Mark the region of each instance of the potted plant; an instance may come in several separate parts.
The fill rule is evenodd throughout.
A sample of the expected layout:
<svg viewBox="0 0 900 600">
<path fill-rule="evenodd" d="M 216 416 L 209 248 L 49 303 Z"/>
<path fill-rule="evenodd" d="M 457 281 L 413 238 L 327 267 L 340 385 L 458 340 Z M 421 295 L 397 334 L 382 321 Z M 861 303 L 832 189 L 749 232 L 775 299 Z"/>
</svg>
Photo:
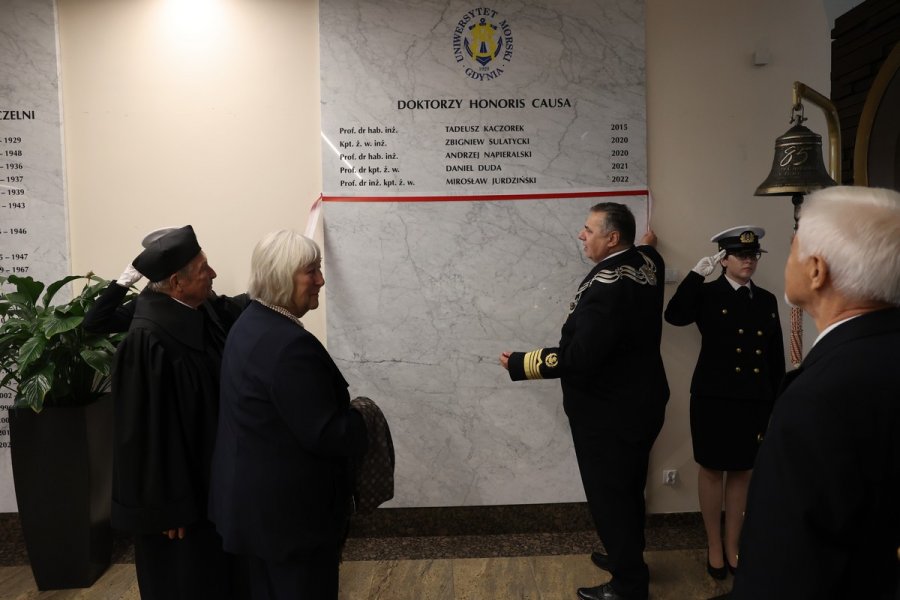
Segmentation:
<svg viewBox="0 0 900 600">
<path fill-rule="evenodd" d="M 90 273 L 83 276 L 68 276 L 47 285 L 30 277 L 0 276 L 0 389 L 14 391 L 15 400 L 8 412 L 11 458 L 19 515 L 34 576 L 39 590 L 90 586 L 106 569 L 111 557 L 112 537 L 109 522 L 111 495 L 113 413 L 109 391 L 111 367 L 116 345 L 125 334 L 89 334 L 81 326 L 85 314 L 108 283 Z M 59 289 L 76 280 L 86 280 L 82 291 L 67 302 L 52 304 Z"/>
</svg>

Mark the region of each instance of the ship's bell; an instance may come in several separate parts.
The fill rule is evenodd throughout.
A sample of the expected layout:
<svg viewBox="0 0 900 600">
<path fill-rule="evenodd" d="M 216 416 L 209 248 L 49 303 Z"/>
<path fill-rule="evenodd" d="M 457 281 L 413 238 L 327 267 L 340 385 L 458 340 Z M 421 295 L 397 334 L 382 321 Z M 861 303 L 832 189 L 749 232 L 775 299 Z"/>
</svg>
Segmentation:
<svg viewBox="0 0 900 600">
<path fill-rule="evenodd" d="M 777 139 L 775 145 L 775 154 L 770 174 L 759 186 L 754 193 L 758 196 L 806 194 L 812 191 L 837 184 L 829 175 L 823 163 L 821 136 L 802 125 L 802 116 L 796 118 L 797 123 Z"/>
</svg>

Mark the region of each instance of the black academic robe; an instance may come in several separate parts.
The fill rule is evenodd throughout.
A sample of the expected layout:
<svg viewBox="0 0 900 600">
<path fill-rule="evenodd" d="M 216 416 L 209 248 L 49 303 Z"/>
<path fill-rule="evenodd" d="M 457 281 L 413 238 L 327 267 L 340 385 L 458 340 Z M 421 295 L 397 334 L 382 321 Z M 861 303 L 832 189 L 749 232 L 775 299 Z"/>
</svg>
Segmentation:
<svg viewBox="0 0 900 600">
<path fill-rule="evenodd" d="M 731 600 L 893 599 L 896 593 L 900 539 L 900 371 L 896 352 L 900 344 L 900 309 L 892 308 L 864 314 L 838 326 L 812 347 L 799 368 L 786 375 L 784 389 L 776 402 L 767 435 L 759 451 L 750 486 L 740 548 L 740 559 Z"/>
<path fill-rule="evenodd" d="M 202 311 L 185 306 L 164 294 L 145 290 L 138 298 L 128 335 L 116 351 L 111 386 L 115 405 L 114 460 L 112 520 L 114 527 L 137 533 L 154 533 L 206 520 L 208 480 L 218 416 L 219 373 L 225 333 Z"/>
<path fill-rule="evenodd" d="M 87 331 L 95 333 L 115 333 L 128 331 L 130 325 L 135 313 L 136 305 L 134 301 L 123 303 L 129 289 L 119 285 L 113 281 L 103 291 L 85 315 L 82 325 Z M 213 321 L 217 321 L 219 326 L 227 332 L 250 300 L 246 293 L 232 297 L 221 295 L 212 295 L 200 306 Z"/>
</svg>

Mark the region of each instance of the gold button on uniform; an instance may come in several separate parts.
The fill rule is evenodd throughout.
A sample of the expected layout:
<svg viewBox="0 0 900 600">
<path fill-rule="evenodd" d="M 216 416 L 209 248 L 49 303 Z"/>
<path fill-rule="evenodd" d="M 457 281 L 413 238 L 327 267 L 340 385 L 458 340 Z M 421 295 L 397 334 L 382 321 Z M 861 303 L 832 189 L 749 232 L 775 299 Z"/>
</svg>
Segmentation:
<svg viewBox="0 0 900 600">
<path fill-rule="evenodd" d="M 727 314 L 728 312 L 728 310 L 726 309 L 722 309 L 722 311 L 721 311 L 723 315 Z"/>
<path fill-rule="evenodd" d="M 738 333 L 739 335 L 744 333 L 744 330 L 742 329 L 738 329 Z"/>
<path fill-rule="evenodd" d="M 759 330 L 757 332 L 757 336 L 763 336 L 763 331 Z"/>
<path fill-rule="evenodd" d="M 740 367 L 736 367 L 735 370 L 736 373 L 740 373 L 741 372 L 741 368 Z"/>
<path fill-rule="evenodd" d="M 736 353 L 740 354 L 742 351 L 743 350 L 739 347 L 737 348 L 736 349 Z"/>
<path fill-rule="evenodd" d="M 760 443 L 764 440 L 764 437 L 761 433 L 757 435 L 757 442 Z M 898 550 L 900 550 L 899 548 Z"/>
<path fill-rule="evenodd" d="M 761 355 L 762 354 L 762 350 L 758 349 L 754 352 L 758 355 Z"/>
<path fill-rule="evenodd" d="M 755 374 L 759 374 L 760 373 L 760 369 L 758 368 L 754 368 L 753 371 Z"/>
</svg>

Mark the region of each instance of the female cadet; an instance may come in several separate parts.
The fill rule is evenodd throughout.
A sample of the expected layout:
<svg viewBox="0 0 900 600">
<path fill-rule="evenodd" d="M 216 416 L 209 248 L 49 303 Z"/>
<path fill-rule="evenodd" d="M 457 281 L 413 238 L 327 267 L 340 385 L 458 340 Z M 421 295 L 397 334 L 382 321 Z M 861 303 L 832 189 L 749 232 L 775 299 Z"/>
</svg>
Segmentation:
<svg viewBox="0 0 900 600">
<path fill-rule="evenodd" d="M 780 382 L 785 372 L 782 337 L 776 298 L 769 292 L 751 282 L 762 251 L 758 240 L 766 234 L 761 227 L 742 226 L 724 230 L 709 240 L 718 243 L 718 254 L 700 260 L 679 286 L 664 312 L 666 321 L 678 327 L 696 323 L 703 339 L 691 384 L 690 420 L 694 457 L 700 467 L 698 477 L 699 501 L 708 540 L 707 572 L 716 579 L 725 579 L 728 570 L 734 573 L 749 481 L 758 446 L 766 427 Z M 722 273 L 716 280 L 704 284 L 704 278 L 714 270 L 716 263 L 721 265 Z M 725 528 L 723 545 L 721 526 L 723 495 L 725 507 Z"/>
</svg>

